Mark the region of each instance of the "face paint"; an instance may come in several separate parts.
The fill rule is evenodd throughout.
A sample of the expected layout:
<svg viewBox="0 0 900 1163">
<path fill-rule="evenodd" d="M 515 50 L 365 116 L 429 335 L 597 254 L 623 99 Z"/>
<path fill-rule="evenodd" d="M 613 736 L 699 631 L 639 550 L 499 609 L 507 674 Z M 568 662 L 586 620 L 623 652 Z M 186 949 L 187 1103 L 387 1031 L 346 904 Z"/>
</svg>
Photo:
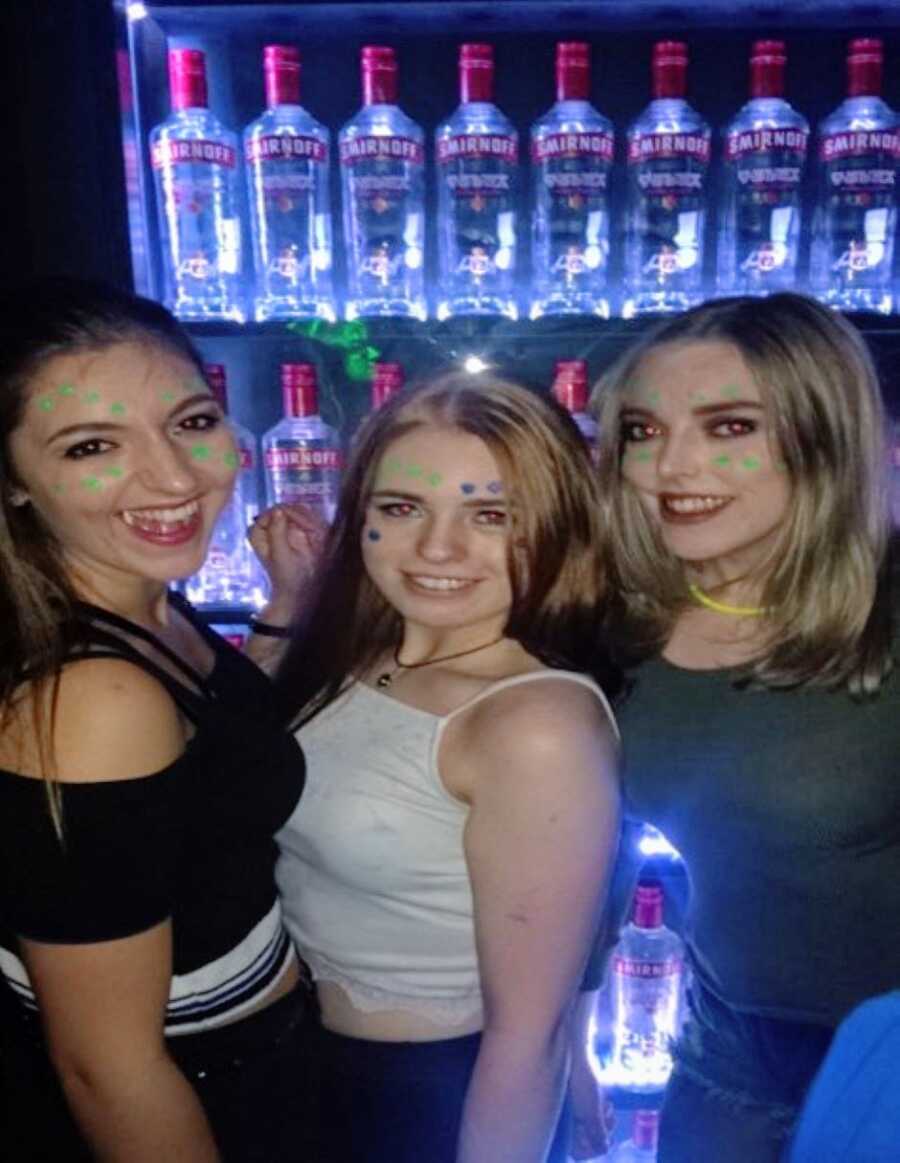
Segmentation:
<svg viewBox="0 0 900 1163">
<path fill-rule="evenodd" d="M 161 394 L 161 398 L 163 402 L 173 402 L 176 398 L 175 393 L 171 391 L 163 391 Z"/>
<path fill-rule="evenodd" d="M 468 495 L 474 493 L 476 488 L 475 484 L 471 483 L 462 483 L 460 487 L 463 494 Z"/>
<path fill-rule="evenodd" d="M 49 412 L 53 410 L 55 402 L 50 396 L 42 398 L 39 402 L 39 407 L 42 411 Z"/>
<path fill-rule="evenodd" d="M 739 398 L 741 391 L 740 387 L 737 385 L 727 385 L 722 388 L 722 394 L 725 399 L 730 400 L 734 400 Z"/>
<path fill-rule="evenodd" d="M 439 486 L 443 479 L 440 473 L 434 472 L 428 475 L 426 479 L 429 484 L 435 487 Z"/>
<path fill-rule="evenodd" d="M 98 403 L 100 400 L 100 393 L 97 391 L 88 391 L 83 398 L 84 402 L 90 404 Z"/>
<path fill-rule="evenodd" d="M 761 465 L 760 459 L 754 456 L 748 455 L 742 459 L 741 464 L 742 467 L 749 471 L 754 471 L 760 469 Z"/>
<path fill-rule="evenodd" d="M 193 459 L 200 461 L 204 461 L 209 460 L 212 454 L 209 445 L 199 444 L 191 447 L 191 455 Z"/>
<path fill-rule="evenodd" d="M 731 458 L 727 455 L 723 454 L 713 458 L 713 464 L 714 464 L 720 467 L 727 467 L 731 465 Z"/>
<path fill-rule="evenodd" d="M 422 467 L 417 465 L 407 465 L 405 469 L 405 475 L 409 477 L 420 477 L 424 475 Z"/>
<path fill-rule="evenodd" d="M 122 468 L 118 466 L 110 466 L 103 469 L 103 475 L 116 479 L 121 478 L 124 474 Z"/>
<path fill-rule="evenodd" d="M 486 486 L 488 492 L 494 495 L 500 494 L 503 490 L 503 482 L 498 480 L 488 482 Z"/>
<path fill-rule="evenodd" d="M 126 410 L 125 405 L 119 401 L 111 405 L 109 410 L 111 415 L 124 415 Z"/>
<path fill-rule="evenodd" d="M 98 477 L 90 476 L 89 477 L 83 478 L 81 484 L 87 489 L 91 491 L 100 491 L 103 487 L 103 482 Z"/>
<path fill-rule="evenodd" d="M 240 464 L 240 459 L 237 453 L 233 451 L 226 451 L 223 456 L 223 460 L 226 466 L 230 468 L 238 468 Z"/>
<path fill-rule="evenodd" d="M 68 382 L 59 386 L 57 390 L 60 397 L 70 397 L 76 395 L 76 390 L 74 386 Z"/>
<path fill-rule="evenodd" d="M 370 541 L 376 541 L 380 540 L 381 536 L 380 532 L 375 529 L 369 529 L 367 532 L 367 536 Z"/>
<path fill-rule="evenodd" d="M 56 483 L 53 487 L 53 492 L 57 494 L 62 494 L 64 491 L 64 486 L 60 483 Z"/>
</svg>

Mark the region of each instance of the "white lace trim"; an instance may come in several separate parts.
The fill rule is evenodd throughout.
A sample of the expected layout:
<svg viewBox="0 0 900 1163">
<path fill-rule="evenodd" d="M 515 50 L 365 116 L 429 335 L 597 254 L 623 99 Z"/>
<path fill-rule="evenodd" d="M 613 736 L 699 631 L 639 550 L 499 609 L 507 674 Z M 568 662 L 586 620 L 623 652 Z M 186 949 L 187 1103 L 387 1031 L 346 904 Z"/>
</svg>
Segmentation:
<svg viewBox="0 0 900 1163">
<path fill-rule="evenodd" d="M 351 979 L 333 969 L 318 964 L 311 967 L 316 982 L 325 982 L 339 986 L 347 995 L 355 1009 L 367 1014 L 392 1010 L 397 1010 L 421 1016 L 441 1024 L 460 1025 L 482 1017 L 483 1005 L 480 989 L 453 997 L 442 997 L 401 994 Z"/>
</svg>

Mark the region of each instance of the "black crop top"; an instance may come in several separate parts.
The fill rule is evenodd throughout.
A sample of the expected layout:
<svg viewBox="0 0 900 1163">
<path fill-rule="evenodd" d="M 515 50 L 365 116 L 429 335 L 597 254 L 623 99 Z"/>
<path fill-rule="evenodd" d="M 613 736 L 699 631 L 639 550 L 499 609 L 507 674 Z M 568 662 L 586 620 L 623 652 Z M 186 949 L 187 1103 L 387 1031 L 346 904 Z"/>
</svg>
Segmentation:
<svg viewBox="0 0 900 1163">
<path fill-rule="evenodd" d="M 296 741 L 275 721 L 271 686 L 266 676 L 250 661 L 199 622 L 186 601 L 175 594 L 171 600 L 213 648 L 215 660 L 210 675 L 200 676 L 140 627 L 96 607 L 82 605 L 78 614 L 87 640 L 73 657 L 121 657 L 155 675 L 196 730 L 181 757 L 163 771 L 137 779 L 61 785 L 65 841 L 59 843 L 50 818 L 43 781 L 0 770 L 0 970 L 26 1007 L 36 1004 L 24 967 L 16 954 L 16 934 L 47 942 L 74 943 L 102 941 L 138 933 L 171 916 L 173 929 L 173 976 L 165 1027 L 170 1035 L 225 1024 L 254 1003 L 284 971 L 293 955 L 282 921 L 273 875 L 276 852 L 273 836 L 294 810 L 304 782 L 304 761 Z M 184 684 L 135 646 L 137 637 L 186 675 Z"/>
</svg>

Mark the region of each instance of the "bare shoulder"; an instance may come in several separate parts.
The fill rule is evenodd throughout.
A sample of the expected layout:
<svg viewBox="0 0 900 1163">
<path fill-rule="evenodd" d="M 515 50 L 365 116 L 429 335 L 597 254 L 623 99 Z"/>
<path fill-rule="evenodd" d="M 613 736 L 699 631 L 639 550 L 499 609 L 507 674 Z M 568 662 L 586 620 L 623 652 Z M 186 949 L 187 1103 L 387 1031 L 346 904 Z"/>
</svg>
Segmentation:
<svg viewBox="0 0 900 1163">
<path fill-rule="evenodd" d="M 549 669 L 538 677 L 502 689 L 475 704 L 467 714 L 469 730 L 476 731 L 482 745 L 555 746 L 568 735 L 574 732 L 615 740 L 615 732 L 609 711 L 596 692 L 584 683 L 558 675 Z"/>
<path fill-rule="evenodd" d="M 61 673 L 54 721 L 53 742 L 56 777 L 63 782 L 96 782 L 144 777 L 169 766 L 185 748 L 185 733 L 174 701 L 161 683 L 138 666 L 124 659 L 110 658 L 86 658 L 67 664 Z"/>
</svg>

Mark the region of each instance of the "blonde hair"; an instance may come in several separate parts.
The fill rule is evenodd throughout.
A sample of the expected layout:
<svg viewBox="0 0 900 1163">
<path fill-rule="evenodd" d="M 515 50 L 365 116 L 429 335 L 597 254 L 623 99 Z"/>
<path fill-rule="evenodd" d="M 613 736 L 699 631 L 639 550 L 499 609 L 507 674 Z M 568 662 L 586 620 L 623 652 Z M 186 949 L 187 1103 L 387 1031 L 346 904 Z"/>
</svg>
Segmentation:
<svg viewBox="0 0 900 1163">
<path fill-rule="evenodd" d="M 451 428 L 480 437 L 496 459 L 508 496 L 515 496 L 514 530 L 508 558 L 513 597 L 505 632 L 548 663 L 592 671 L 608 685 L 615 685 L 614 672 L 606 666 L 599 637 L 607 574 L 597 485 L 584 439 L 568 415 L 552 401 L 494 376 L 450 373 L 391 399 L 364 424 L 345 474 L 338 511 L 330 533 L 316 593 L 300 618 L 300 630 L 279 671 L 278 680 L 289 700 L 291 715 L 308 704 L 308 717 L 335 696 L 349 678 L 366 670 L 378 656 L 400 643 L 402 620 L 367 576 L 359 543 L 377 467 L 390 443 L 421 425 Z"/>
<path fill-rule="evenodd" d="M 848 687 L 855 694 L 875 692 L 892 666 L 888 550 L 891 529 L 886 482 L 886 419 L 875 370 L 862 337 L 842 317 L 801 294 L 783 293 L 764 299 L 737 298 L 708 302 L 666 322 L 621 358 L 599 382 L 595 395 L 602 427 L 600 480 L 604 521 L 610 543 L 621 635 L 630 638 L 637 657 L 653 653 L 663 647 L 688 596 L 682 564 L 665 547 L 639 499 L 620 473 L 622 449 L 620 417 L 623 396 L 645 355 L 665 346 L 707 342 L 728 343 L 738 351 L 757 384 L 792 488 L 788 514 L 764 567 L 761 604 L 768 608 L 761 652 L 747 668 L 746 678 L 769 687 Z"/>
</svg>

